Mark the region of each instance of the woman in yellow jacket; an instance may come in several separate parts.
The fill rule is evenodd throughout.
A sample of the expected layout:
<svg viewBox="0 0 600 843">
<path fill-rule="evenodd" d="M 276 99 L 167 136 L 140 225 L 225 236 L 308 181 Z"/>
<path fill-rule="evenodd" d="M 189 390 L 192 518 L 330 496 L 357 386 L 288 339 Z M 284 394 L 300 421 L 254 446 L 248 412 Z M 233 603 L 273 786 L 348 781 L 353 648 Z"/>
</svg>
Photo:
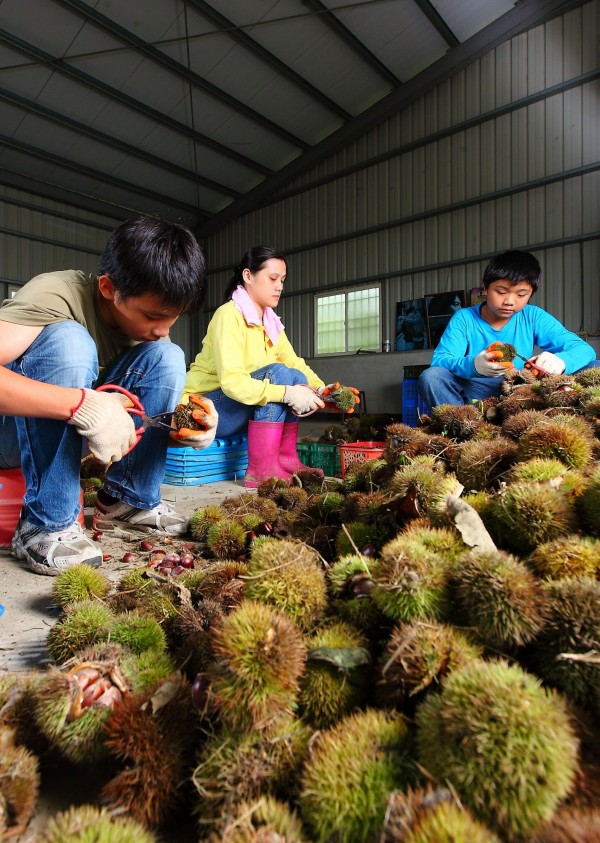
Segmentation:
<svg viewBox="0 0 600 843">
<path fill-rule="evenodd" d="M 181 402 L 187 404 L 189 397 L 195 395 L 211 399 L 218 414 L 216 437 L 226 437 L 247 430 L 249 462 L 244 485 L 254 488 L 269 476 L 288 480 L 294 472 L 304 468 L 297 455 L 298 416 L 325 406 L 321 396 L 326 385 L 295 352 L 286 335 L 283 324 L 274 311 L 282 294 L 287 268 L 284 256 L 269 246 L 255 246 L 248 251 L 235 271 L 220 306 L 211 319 L 200 351 L 189 369 Z"/>
</svg>

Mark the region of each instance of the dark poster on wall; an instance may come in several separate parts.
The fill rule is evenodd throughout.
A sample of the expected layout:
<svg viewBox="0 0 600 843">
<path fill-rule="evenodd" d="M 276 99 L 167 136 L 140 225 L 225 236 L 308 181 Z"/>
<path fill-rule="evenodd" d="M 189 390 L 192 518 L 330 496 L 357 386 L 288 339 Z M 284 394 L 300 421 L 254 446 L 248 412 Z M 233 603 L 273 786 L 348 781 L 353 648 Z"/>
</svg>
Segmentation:
<svg viewBox="0 0 600 843">
<path fill-rule="evenodd" d="M 398 302 L 396 308 L 396 321 L 394 350 L 399 351 L 428 348 L 428 338 L 425 298 L 419 298 Z"/>
<path fill-rule="evenodd" d="M 465 294 L 463 290 L 458 290 L 445 293 L 441 293 L 425 296 L 427 323 L 428 343 L 429 347 L 434 348 L 438 345 L 440 339 L 450 319 L 455 312 L 465 306 Z"/>
</svg>

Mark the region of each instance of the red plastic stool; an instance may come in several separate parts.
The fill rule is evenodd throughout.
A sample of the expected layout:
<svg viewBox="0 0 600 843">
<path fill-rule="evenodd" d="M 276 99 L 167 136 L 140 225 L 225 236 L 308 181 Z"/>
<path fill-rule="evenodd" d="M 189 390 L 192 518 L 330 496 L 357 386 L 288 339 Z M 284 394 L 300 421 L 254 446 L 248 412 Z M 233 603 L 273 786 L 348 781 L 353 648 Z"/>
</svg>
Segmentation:
<svg viewBox="0 0 600 843">
<path fill-rule="evenodd" d="M 25 481 L 20 468 L 0 469 L 0 548 L 10 547 L 11 543 L 19 518 L 25 491 Z M 81 507 L 78 518 L 79 523 L 84 527 L 83 491 L 81 491 L 79 501 Z"/>
</svg>

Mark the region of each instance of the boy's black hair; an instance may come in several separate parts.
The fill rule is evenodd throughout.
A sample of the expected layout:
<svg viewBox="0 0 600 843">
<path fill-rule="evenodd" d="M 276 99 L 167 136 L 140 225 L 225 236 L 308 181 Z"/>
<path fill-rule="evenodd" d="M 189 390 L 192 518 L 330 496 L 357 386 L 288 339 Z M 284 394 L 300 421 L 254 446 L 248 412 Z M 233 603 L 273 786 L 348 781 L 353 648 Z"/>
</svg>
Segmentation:
<svg viewBox="0 0 600 843">
<path fill-rule="evenodd" d="M 541 267 L 535 256 L 528 252 L 517 250 L 509 250 L 494 257 L 486 267 L 483 277 L 483 285 L 486 290 L 490 283 L 497 280 L 509 280 L 513 286 L 521 282 L 529 283 L 535 292 L 539 285 L 541 273 Z"/>
<path fill-rule="evenodd" d="M 285 256 L 272 247 L 264 245 L 255 246 L 248 250 L 237 267 L 234 269 L 234 273 L 224 293 L 222 304 L 230 300 L 237 286 L 244 285 L 243 274 L 243 269 L 249 269 L 252 275 L 259 271 L 269 259 L 278 259 L 283 261 L 286 265 L 287 271 L 287 262 Z"/>
<path fill-rule="evenodd" d="M 144 216 L 125 221 L 110 234 L 104 251 L 99 260 L 99 274 L 108 276 L 122 299 L 149 294 L 159 297 L 165 307 L 192 313 L 198 312 L 204 301 L 206 290 L 206 262 L 202 251 L 192 232 L 185 226 L 158 218 Z"/>
</svg>

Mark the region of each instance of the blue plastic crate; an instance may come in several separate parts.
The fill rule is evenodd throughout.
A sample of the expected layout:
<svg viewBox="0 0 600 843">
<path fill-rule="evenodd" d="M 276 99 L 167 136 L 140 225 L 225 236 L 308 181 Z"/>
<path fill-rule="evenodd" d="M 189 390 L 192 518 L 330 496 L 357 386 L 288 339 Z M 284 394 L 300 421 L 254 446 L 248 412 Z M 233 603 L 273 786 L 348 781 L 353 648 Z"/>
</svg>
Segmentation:
<svg viewBox="0 0 600 843">
<path fill-rule="evenodd" d="M 239 435 L 216 439 L 207 449 L 199 450 L 189 447 L 179 447 L 175 446 L 167 448 L 167 456 L 163 483 L 171 485 L 197 485 L 211 483 L 220 480 L 232 480 L 245 474 L 248 462 L 247 441 L 246 435 Z"/>
<path fill-rule="evenodd" d="M 417 426 L 420 415 L 429 413 L 430 409 L 425 401 L 419 396 L 417 388 L 417 379 L 405 379 L 402 382 L 402 422 L 410 426 Z"/>
</svg>

